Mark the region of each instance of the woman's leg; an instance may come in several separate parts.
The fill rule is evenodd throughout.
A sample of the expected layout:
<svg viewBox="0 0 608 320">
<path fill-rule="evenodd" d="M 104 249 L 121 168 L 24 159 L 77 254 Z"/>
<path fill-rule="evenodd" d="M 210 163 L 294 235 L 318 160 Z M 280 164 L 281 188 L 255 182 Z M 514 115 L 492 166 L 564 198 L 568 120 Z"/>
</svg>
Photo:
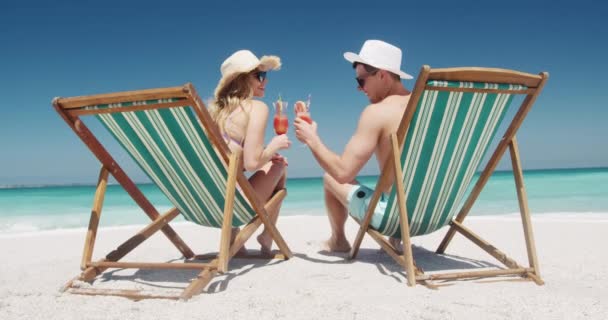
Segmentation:
<svg viewBox="0 0 608 320">
<path fill-rule="evenodd" d="M 251 176 L 249 180 L 257 195 L 264 203 L 268 201 L 274 193 L 276 191 L 285 187 L 286 179 L 286 167 L 283 163 L 278 164 L 270 162 L 263 167 Z M 267 255 L 271 254 L 272 238 L 267 228 L 264 228 L 263 232 L 257 237 L 257 239 L 261 246 L 261 250 L 262 254 Z M 275 206 L 268 208 L 267 212 L 271 224 L 276 224 L 282 203 L 280 200 Z"/>
</svg>

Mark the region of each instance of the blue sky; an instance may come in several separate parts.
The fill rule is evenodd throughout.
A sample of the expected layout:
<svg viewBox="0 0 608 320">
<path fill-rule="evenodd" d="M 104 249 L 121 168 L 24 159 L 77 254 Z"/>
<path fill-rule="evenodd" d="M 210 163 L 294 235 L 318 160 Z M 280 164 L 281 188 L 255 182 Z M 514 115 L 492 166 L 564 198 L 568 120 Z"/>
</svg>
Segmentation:
<svg viewBox="0 0 608 320">
<path fill-rule="evenodd" d="M 219 65 L 235 50 L 248 48 L 258 55 L 275 54 L 283 59 L 283 70 L 270 74 L 265 100 L 268 104 L 280 94 L 291 103 L 312 93 L 312 114 L 327 145 L 340 152 L 354 130 L 359 113 L 367 103 L 365 96 L 356 90 L 353 70 L 341 55 L 346 51 L 358 52 L 365 39 L 381 39 L 403 48 L 405 71 L 416 76 L 423 63 L 436 67 L 467 66 L 504 67 L 532 73 L 548 71 L 551 78 L 518 134 L 524 169 L 608 166 L 607 129 L 608 109 L 605 102 L 608 70 L 607 55 L 608 7 L 599 1 L 515 1 L 501 2 L 475 1 L 417 1 L 359 1 L 329 2 L 301 1 L 295 4 L 285 1 L 246 2 L 232 1 L 228 4 L 211 4 L 200 2 L 147 2 L 89 1 L 67 2 L 3 1 L 0 5 L 0 110 L 0 184 L 93 183 L 100 165 L 49 104 L 54 96 L 70 96 L 179 85 L 191 81 L 204 99 L 210 97 L 220 76 Z M 290 176 L 321 176 L 321 171 L 307 149 L 295 145 L 284 154 L 290 159 Z M 118 158 L 128 170 L 135 169 L 135 181 L 146 181 L 144 175 L 123 155 Z M 373 174 L 379 172 L 373 161 L 362 173 Z M 109 142 L 108 149 L 118 153 L 117 144 Z M 499 168 L 509 169 L 508 161 L 503 161 Z M 403 82 L 411 89 L 414 80 Z"/>
</svg>

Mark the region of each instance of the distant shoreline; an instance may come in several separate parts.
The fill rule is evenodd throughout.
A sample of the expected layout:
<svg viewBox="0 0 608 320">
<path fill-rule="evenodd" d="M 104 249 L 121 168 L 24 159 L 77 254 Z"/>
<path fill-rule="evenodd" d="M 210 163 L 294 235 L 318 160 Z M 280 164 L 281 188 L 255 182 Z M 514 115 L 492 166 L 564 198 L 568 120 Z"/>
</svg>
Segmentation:
<svg viewBox="0 0 608 320">
<path fill-rule="evenodd" d="M 597 212 L 585 213 L 571 212 L 573 213 L 532 213 L 531 217 L 534 222 L 566 223 L 570 222 L 585 223 L 608 223 L 608 213 Z M 51 229 L 28 230 L 12 231 L 0 231 L 0 239 L 26 237 L 50 235 L 55 235 L 87 232 L 87 227 L 84 226 L 80 227 L 63 227 Z M 490 221 L 494 222 L 507 221 L 514 221 L 518 222 L 521 218 L 519 213 L 506 213 L 508 214 L 490 215 L 471 215 L 467 217 L 467 221 Z M 99 230 L 116 230 L 137 229 L 145 227 L 147 224 L 136 223 L 131 224 L 117 225 L 105 225 L 99 226 Z M 291 222 L 294 219 L 325 218 L 325 215 L 317 215 L 298 214 L 294 215 L 285 215 L 280 217 L 280 221 L 286 219 Z M 203 228 L 210 228 L 187 221 L 182 220 L 172 222 L 171 226 L 193 226 Z"/>
<path fill-rule="evenodd" d="M 94 187 L 95 183 L 53 183 L 49 184 L 37 183 L 32 184 L 14 184 L 0 185 L 0 191 L 14 189 L 30 189 L 56 187 Z M 573 168 L 552 168 L 530 169 L 525 169 L 524 172 L 529 174 L 534 173 L 549 173 L 553 172 L 558 173 L 566 171 L 591 172 L 598 171 L 604 171 L 608 170 L 608 167 L 577 167 Z M 297 180 L 320 179 L 323 177 L 319 176 L 312 176 L 310 177 L 289 177 L 289 180 Z M 378 174 L 369 174 L 367 175 L 363 175 L 357 176 L 363 178 L 373 178 L 378 177 Z M 512 170 L 496 170 L 495 173 L 502 174 L 507 174 L 512 172 Z M 143 182 L 134 182 L 138 185 L 152 185 L 155 183 L 148 181 Z M 119 185 L 117 182 L 113 182 L 108 185 Z M 478 172 L 475 174 L 479 174 L 479 170 Z"/>
</svg>

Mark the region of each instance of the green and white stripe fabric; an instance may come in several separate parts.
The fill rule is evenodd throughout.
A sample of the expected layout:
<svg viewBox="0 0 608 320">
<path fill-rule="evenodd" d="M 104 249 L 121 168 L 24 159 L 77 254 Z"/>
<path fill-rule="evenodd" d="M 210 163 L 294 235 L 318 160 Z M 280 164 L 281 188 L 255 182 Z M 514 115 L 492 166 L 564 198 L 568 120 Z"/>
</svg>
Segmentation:
<svg viewBox="0 0 608 320">
<path fill-rule="evenodd" d="M 191 107 L 186 106 L 169 108 L 101 114 L 96 116 L 120 143 L 142 169 L 179 210 L 187 220 L 206 226 L 221 227 L 226 193 L 227 175 L 227 167 L 220 158 Z M 233 227 L 247 223 L 255 216 L 255 212 L 241 192 L 237 189 L 234 206 Z M 85 109 L 98 109 L 117 108 L 142 104 L 162 103 L 178 101 L 180 99 L 163 99 L 105 105 L 90 106 Z"/>
<path fill-rule="evenodd" d="M 411 236 L 427 234 L 437 230 L 449 223 L 459 207 L 475 173 L 495 134 L 513 98 L 513 94 L 504 93 L 455 92 L 432 90 L 424 90 L 407 133 L 401 158 L 407 210 Z M 392 189 L 383 219 L 378 231 L 386 235 L 400 238 L 399 212 L 395 186 Z M 448 87 L 517 90 L 526 90 L 524 86 L 517 85 L 463 82 L 429 81 L 426 85 L 440 87 Z"/>
</svg>

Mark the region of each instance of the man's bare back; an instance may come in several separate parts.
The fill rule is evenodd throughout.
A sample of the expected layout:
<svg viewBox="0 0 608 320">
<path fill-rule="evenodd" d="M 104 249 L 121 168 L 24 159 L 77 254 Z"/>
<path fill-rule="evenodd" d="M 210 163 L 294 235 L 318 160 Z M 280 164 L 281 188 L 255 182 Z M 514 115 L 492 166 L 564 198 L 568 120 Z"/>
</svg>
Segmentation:
<svg viewBox="0 0 608 320">
<path fill-rule="evenodd" d="M 377 124 L 382 128 L 375 151 L 376 156 L 381 173 L 387 158 L 390 156 L 390 135 L 397 132 L 399 126 L 405 110 L 409 101 L 410 96 L 409 94 L 404 96 L 398 95 L 389 96 L 380 102 L 369 106 L 373 112 L 366 112 L 361 116 L 370 116 L 379 123 Z"/>
</svg>

